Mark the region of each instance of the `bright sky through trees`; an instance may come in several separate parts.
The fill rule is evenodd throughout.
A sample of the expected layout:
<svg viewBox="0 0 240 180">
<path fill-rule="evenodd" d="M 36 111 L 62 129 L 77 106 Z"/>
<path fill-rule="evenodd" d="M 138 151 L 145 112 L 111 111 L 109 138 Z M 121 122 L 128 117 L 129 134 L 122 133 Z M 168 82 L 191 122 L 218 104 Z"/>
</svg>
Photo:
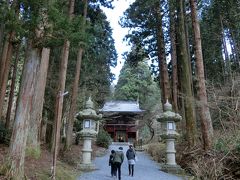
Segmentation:
<svg viewBox="0 0 240 180">
<path fill-rule="evenodd" d="M 136 0 L 118 0 L 113 2 L 114 9 L 102 8 L 103 10 L 106 14 L 108 20 L 113 30 L 113 37 L 115 41 L 115 45 L 118 55 L 118 63 L 116 67 L 117 68 L 112 68 L 112 72 L 115 74 L 116 78 L 113 83 L 116 84 L 117 82 L 120 71 L 124 63 L 124 60 L 122 56 L 123 53 L 130 50 L 130 46 L 128 46 L 126 42 L 123 42 L 123 40 L 124 36 L 128 33 L 128 29 L 124 28 L 125 29 L 121 28 L 121 27 L 118 22 L 123 14 L 124 11 L 128 8 L 130 4 L 131 4 Z"/>
</svg>

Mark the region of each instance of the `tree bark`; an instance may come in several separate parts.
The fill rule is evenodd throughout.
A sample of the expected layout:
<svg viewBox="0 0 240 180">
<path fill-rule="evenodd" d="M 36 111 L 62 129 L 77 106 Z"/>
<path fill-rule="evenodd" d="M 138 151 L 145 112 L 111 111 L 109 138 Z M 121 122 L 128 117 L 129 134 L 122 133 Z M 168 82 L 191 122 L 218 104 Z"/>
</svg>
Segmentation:
<svg viewBox="0 0 240 180">
<path fill-rule="evenodd" d="M 60 139 L 60 133 L 62 114 L 62 110 L 63 98 L 62 94 L 64 93 L 65 87 L 66 74 L 67 70 L 68 58 L 69 55 L 70 41 L 65 39 L 62 51 L 60 68 L 59 77 L 59 84 L 57 90 L 58 88 L 58 92 L 56 95 L 55 104 L 54 121 L 53 135 L 53 144 L 55 144 L 55 140 L 54 139 L 57 139 L 58 143 Z M 58 128 L 59 129 L 55 129 L 57 123 L 61 123 L 57 126 Z M 60 116 L 60 122 L 58 122 L 58 116 Z M 55 134 L 58 134 L 59 137 L 55 137 Z M 54 150 L 54 148 L 52 145 L 52 150 Z M 59 105 L 61 106 L 59 110 Z M 60 115 L 58 114 L 59 112 L 60 114 Z M 60 95 L 59 93 L 60 91 Z"/>
<path fill-rule="evenodd" d="M 31 51 L 32 46 L 30 42 L 28 48 L 26 52 L 27 53 L 26 58 L 24 65 L 21 84 L 18 98 L 15 117 L 13 129 L 9 151 L 10 162 L 11 164 L 10 174 L 16 179 L 20 179 L 18 180 L 24 179 L 24 166 L 25 152 L 29 123 L 30 111 L 32 107 L 32 103 L 34 90 L 34 86 L 36 79 L 36 71 L 38 63 L 37 62 L 35 57 L 36 57 L 35 51 Z"/>
<path fill-rule="evenodd" d="M 72 139 L 74 120 L 76 112 L 77 98 L 78 90 L 80 75 L 81 66 L 83 55 L 83 51 L 84 51 L 83 47 L 80 47 L 78 51 L 77 62 L 76 64 L 75 75 L 74 81 L 72 87 L 72 92 L 70 108 L 69 116 L 67 120 L 67 126 L 66 137 L 65 150 L 69 149 L 71 147 L 72 143 Z M 84 4 L 83 21 L 82 31 L 84 34 L 86 21 L 87 13 L 88 1 L 86 0 L 84 0 Z"/>
<path fill-rule="evenodd" d="M 0 57 L 2 56 L 2 52 L 3 48 L 2 50 L 3 45 L 4 33 L 4 23 L 0 23 Z"/>
<path fill-rule="evenodd" d="M 12 42 L 15 36 L 15 34 L 14 32 L 10 32 L 7 39 L 6 39 L 2 55 L 0 71 L 0 119 L 1 119 L 4 102 L 7 85 L 7 82 L 9 74 L 11 61 L 12 56 L 13 46 Z"/>
<path fill-rule="evenodd" d="M 178 9 L 178 50 L 179 48 L 178 60 L 179 64 L 178 69 L 179 67 L 181 72 L 180 74 L 181 88 L 181 92 L 184 103 L 184 107 L 186 122 L 186 131 L 187 139 L 189 146 L 193 146 L 196 142 L 196 119 L 194 105 L 194 100 L 191 83 L 192 81 L 190 77 L 191 77 L 190 65 L 189 62 L 188 57 L 187 46 L 185 28 L 184 12 L 183 6 L 184 0 L 176 0 L 176 2 Z"/>
<path fill-rule="evenodd" d="M 157 38 L 158 56 L 158 61 L 159 71 L 160 81 L 162 96 L 162 103 L 163 105 L 166 101 L 166 100 L 170 98 L 170 89 L 168 71 L 166 59 L 165 50 L 165 46 L 163 30 L 162 25 L 162 18 L 160 6 L 160 1 L 159 1 L 156 6 L 157 28 L 156 26 L 157 34 Z"/>
<path fill-rule="evenodd" d="M 36 61 L 38 61 L 37 76 L 36 82 L 34 86 L 34 92 L 32 104 L 32 107 L 30 115 L 29 129 L 27 143 L 27 150 L 29 154 L 39 158 L 41 150 L 40 147 L 40 131 L 41 127 L 42 115 L 43 106 L 45 89 L 47 77 L 48 66 L 49 62 L 50 50 L 49 48 L 44 48 L 41 50 L 37 49 L 33 49 L 33 51 L 36 51 Z"/>
<path fill-rule="evenodd" d="M 16 79 L 17 68 L 19 57 L 19 51 L 20 45 L 18 45 L 16 49 L 16 55 L 13 69 L 11 81 L 10 93 L 9 98 L 7 111 L 5 124 L 5 128 L 8 129 L 10 128 L 11 114 L 12 110 L 12 106 L 14 98 L 15 83 Z"/>
<path fill-rule="evenodd" d="M 190 0 L 191 11 L 192 19 L 192 23 L 194 35 L 195 48 L 196 66 L 196 71 L 198 88 L 197 91 L 199 103 L 198 101 L 198 106 L 202 130 L 203 141 L 204 149 L 208 149 L 211 148 L 212 144 L 213 136 L 213 131 L 212 122 L 208 105 L 207 95 L 206 90 L 204 72 L 203 60 L 202 51 L 201 39 L 199 21 L 198 23 L 197 14 L 197 6 L 194 0 Z"/>
<path fill-rule="evenodd" d="M 174 16 L 175 16 L 174 0 L 170 0 L 169 4 L 170 8 L 170 32 L 171 48 L 171 52 L 172 70 L 172 100 L 173 108 L 175 112 L 178 112 L 178 80 L 177 67 L 177 63 L 176 46 L 176 29 L 175 25 L 176 25 Z"/>
</svg>

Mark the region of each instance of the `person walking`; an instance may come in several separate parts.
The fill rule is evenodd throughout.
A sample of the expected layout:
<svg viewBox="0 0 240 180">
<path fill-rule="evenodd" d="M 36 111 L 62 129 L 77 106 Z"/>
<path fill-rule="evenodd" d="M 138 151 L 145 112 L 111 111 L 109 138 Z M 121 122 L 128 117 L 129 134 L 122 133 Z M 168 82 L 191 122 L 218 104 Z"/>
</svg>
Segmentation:
<svg viewBox="0 0 240 180">
<path fill-rule="evenodd" d="M 135 159 L 136 155 L 135 150 L 134 150 L 132 145 L 129 145 L 129 148 L 126 153 L 126 156 L 128 160 L 128 166 L 129 172 L 129 176 L 133 176 L 134 175 L 134 171 Z"/>
<path fill-rule="evenodd" d="M 120 146 L 117 152 L 116 150 L 113 160 L 114 164 L 116 168 L 116 170 L 118 173 L 118 180 L 121 180 L 121 166 L 124 160 L 123 148 L 121 147 Z"/>
<path fill-rule="evenodd" d="M 113 159 L 114 161 L 115 151 L 113 150 L 111 150 L 111 153 L 109 157 L 109 166 L 111 166 L 111 175 L 112 177 L 116 176 L 116 169 Z"/>
</svg>

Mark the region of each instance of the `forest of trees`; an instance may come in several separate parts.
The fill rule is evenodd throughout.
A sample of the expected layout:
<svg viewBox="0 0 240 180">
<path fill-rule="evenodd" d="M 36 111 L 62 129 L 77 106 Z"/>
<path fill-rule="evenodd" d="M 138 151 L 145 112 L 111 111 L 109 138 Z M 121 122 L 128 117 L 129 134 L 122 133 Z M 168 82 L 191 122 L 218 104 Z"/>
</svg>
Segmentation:
<svg viewBox="0 0 240 180">
<path fill-rule="evenodd" d="M 130 28 L 129 34 L 125 36 L 125 41 L 132 45 L 131 51 L 125 54 L 125 62 L 113 95 L 111 93 L 110 86 L 115 77 L 109 68 L 117 66 L 117 55 L 110 25 L 101 7 L 113 8 L 112 4 L 113 0 L 4 0 L 0 4 L 0 108 L 1 142 L 9 145 L 8 156 L 4 158 L 4 166 L 9 167 L 6 176 L 23 180 L 25 156 L 40 156 L 42 143 L 50 145 L 49 151 L 53 152 L 54 144 L 60 144 L 60 139 L 65 138 L 63 149 L 68 150 L 72 147 L 75 114 L 82 109 L 87 98 L 91 96 L 97 107 L 101 107 L 106 99 L 112 98 L 119 100 L 139 100 L 142 108 L 146 109 L 145 122 L 153 136 L 152 120 L 163 103 L 168 99 L 173 105 L 174 111 L 180 113 L 184 119 L 181 130 L 184 142 L 191 148 L 198 146 L 205 152 L 214 150 L 224 154 L 233 154 L 237 165 L 240 161 L 240 146 L 239 127 L 240 113 L 239 109 L 240 83 L 240 2 L 236 0 L 136 0 L 124 13 L 119 22 L 123 28 Z M 218 178 L 231 171 L 230 177 L 235 177 L 230 166 L 210 177 Z M 220 162 L 224 164 L 223 160 L 228 159 L 224 156 Z M 193 170 L 189 171 L 195 175 L 199 175 Z M 149 68 L 146 60 L 151 61 Z"/>
<path fill-rule="evenodd" d="M 240 26 L 239 19 L 240 5 L 239 1 L 211 0 L 194 1 L 176 0 L 161 1 L 157 0 L 146 1 L 142 0 L 136 0 L 125 12 L 120 21 L 122 27 L 131 29 L 129 33 L 125 38 L 129 43 L 136 47 L 135 54 L 145 54 L 152 62 L 151 67 L 152 71 L 160 85 L 161 93 L 161 98 L 163 105 L 168 98 L 173 105 L 174 111 L 179 112 L 182 116 L 184 120 L 180 126 L 184 141 L 192 149 L 182 154 L 181 162 L 187 170 L 199 178 L 216 179 L 230 177 L 234 178 L 238 177 L 239 170 L 232 168 L 234 163 L 239 163 L 239 127 L 236 122 L 239 121 L 239 97 L 240 93 L 239 88 L 239 72 L 240 68 L 239 59 L 239 38 Z M 232 165 L 227 165 L 231 158 L 225 158 L 226 153 L 232 153 L 235 158 Z M 132 58 L 131 63 L 136 63 L 145 59 L 138 56 L 136 59 Z M 212 162 L 217 155 L 219 158 L 217 164 L 213 166 Z M 208 157 L 207 151 L 211 151 L 214 155 Z M 200 146 L 204 151 L 200 153 L 197 148 Z M 192 155 L 191 152 L 198 152 L 199 154 Z M 218 156 L 221 152 L 225 155 Z M 212 171 L 219 172 L 214 174 Z M 196 168 L 196 161 L 198 164 Z"/>
<path fill-rule="evenodd" d="M 9 139 L 5 138 L 10 144 L 8 157 L 5 160 L 9 167 L 9 176 L 17 177 L 23 180 L 24 172 L 24 162 L 25 154 L 31 154 L 37 157 L 41 154 L 40 143 L 42 141 L 48 143 L 52 148 L 55 141 L 58 143 L 60 138 L 60 126 L 66 129 L 65 139 L 65 147 L 67 149 L 71 146 L 73 127 L 75 115 L 83 106 L 87 97 L 91 95 L 98 104 L 102 104 L 106 98 L 111 93 L 109 87 L 114 77 L 109 68 L 116 65 L 117 56 L 112 35 L 112 31 L 106 16 L 100 8 L 100 5 L 111 8 L 111 1 L 106 0 L 96 1 L 65 0 L 55 1 L 36 0 L 30 1 L 15 1 L 1 1 L 1 30 L 0 34 L 1 60 L 1 76 L 0 115 L 2 124 L 9 132 Z M 59 128 L 55 130 L 55 123 Z M 69 95 L 63 96 L 68 91 Z"/>
</svg>

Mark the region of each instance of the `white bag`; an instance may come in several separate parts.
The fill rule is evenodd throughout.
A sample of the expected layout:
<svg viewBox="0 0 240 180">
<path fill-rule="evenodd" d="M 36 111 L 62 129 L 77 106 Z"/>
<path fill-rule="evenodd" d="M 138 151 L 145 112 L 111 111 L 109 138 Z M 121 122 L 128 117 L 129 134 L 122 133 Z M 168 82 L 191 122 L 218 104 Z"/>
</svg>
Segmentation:
<svg viewBox="0 0 240 180">
<path fill-rule="evenodd" d="M 135 164 L 135 160 L 134 159 L 130 159 L 129 161 L 128 159 L 128 164 L 130 165 L 134 165 Z"/>
<path fill-rule="evenodd" d="M 138 161 L 138 157 L 136 155 L 135 157 L 135 161 L 137 162 Z"/>
</svg>

